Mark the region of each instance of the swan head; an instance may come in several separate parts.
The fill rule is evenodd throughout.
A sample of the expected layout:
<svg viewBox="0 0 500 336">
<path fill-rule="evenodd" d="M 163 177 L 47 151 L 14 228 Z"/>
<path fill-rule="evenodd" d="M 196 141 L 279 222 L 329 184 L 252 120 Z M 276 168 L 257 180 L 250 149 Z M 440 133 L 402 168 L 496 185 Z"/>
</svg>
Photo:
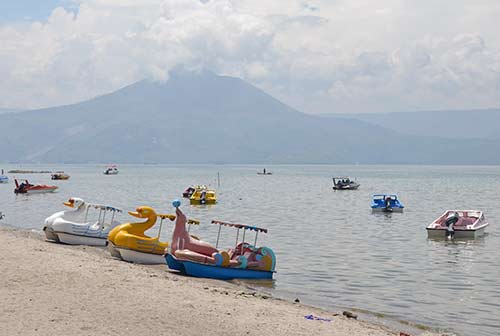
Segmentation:
<svg viewBox="0 0 500 336">
<path fill-rule="evenodd" d="M 146 206 L 141 206 L 137 208 L 135 212 L 127 212 L 131 215 L 138 218 L 156 218 L 156 213 L 154 209 L 150 207 Z"/>
<path fill-rule="evenodd" d="M 81 198 L 73 197 L 71 197 L 68 201 L 63 203 L 66 206 L 77 209 L 84 205 L 85 203 Z"/>
</svg>

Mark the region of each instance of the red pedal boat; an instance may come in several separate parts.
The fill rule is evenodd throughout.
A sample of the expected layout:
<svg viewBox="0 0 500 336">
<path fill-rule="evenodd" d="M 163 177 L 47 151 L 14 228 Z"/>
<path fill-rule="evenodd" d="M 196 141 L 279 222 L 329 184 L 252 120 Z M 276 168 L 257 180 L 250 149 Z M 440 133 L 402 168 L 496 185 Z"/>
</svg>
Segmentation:
<svg viewBox="0 0 500 336">
<path fill-rule="evenodd" d="M 59 188 L 57 186 L 41 185 L 34 185 L 29 183 L 27 179 L 17 180 L 19 179 L 14 179 L 16 187 L 14 191 L 17 195 L 18 193 L 25 194 L 30 194 L 43 193 L 54 192 L 54 191 Z M 21 181 L 21 183 L 18 182 Z"/>
</svg>

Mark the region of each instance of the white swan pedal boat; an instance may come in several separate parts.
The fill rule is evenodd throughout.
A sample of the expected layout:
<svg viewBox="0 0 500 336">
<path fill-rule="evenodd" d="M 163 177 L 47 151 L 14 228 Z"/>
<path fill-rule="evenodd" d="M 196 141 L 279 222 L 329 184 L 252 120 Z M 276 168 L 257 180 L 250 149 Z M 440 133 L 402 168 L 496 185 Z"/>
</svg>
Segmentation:
<svg viewBox="0 0 500 336">
<path fill-rule="evenodd" d="M 121 223 L 115 219 L 115 214 L 123 212 L 119 209 L 111 206 L 87 203 L 83 200 L 75 197 L 70 199 L 62 204 L 74 209 L 72 210 L 60 211 L 46 218 L 43 230 L 48 240 L 73 245 L 82 245 L 105 246 L 109 231 Z M 98 210 L 98 218 L 93 220 L 89 219 L 89 210 Z"/>
<path fill-rule="evenodd" d="M 482 211 L 478 210 L 447 210 L 427 227 L 428 238 L 471 238 L 473 239 L 482 236 L 485 232 L 486 227 L 489 225 L 484 216 Z"/>
</svg>

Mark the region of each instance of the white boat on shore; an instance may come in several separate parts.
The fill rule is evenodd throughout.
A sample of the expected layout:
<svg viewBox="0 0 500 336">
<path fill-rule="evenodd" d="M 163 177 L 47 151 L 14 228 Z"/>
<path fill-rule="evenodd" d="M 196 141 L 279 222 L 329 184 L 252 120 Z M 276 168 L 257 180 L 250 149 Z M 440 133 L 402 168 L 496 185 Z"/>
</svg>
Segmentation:
<svg viewBox="0 0 500 336">
<path fill-rule="evenodd" d="M 468 238 L 473 239 L 482 236 L 485 232 L 486 227 L 489 225 L 484 216 L 482 211 L 478 210 L 447 210 L 427 227 L 428 238 Z"/>
<path fill-rule="evenodd" d="M 110 206 L 95 204 L 89 204 L 79 198 L 71 198 L 63 204 L 75 210 L 60 211 L 50 216 L 45 220 L 44 231 L 48 240 L 73 245 L 82 245 L 105 246 L 109 231 L 120 223 L 115 220 L 115 214 L 121 212 L 121 210 Z M 97 221 L 88 221 L 88 213 L 90 209 L 95 209 L 99 210 L 99 215 Z M 111 217 L 108 221 L 105 216 L 111 212 Z"/>
</svg>

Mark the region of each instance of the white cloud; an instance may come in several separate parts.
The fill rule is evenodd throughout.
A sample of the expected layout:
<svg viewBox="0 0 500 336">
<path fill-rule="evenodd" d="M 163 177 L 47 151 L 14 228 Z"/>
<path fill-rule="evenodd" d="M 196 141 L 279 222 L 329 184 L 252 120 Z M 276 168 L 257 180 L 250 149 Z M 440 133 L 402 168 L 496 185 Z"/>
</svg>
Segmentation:
<svg viewBox="0 0 500 336">
<path fill-rule="evenodd" d="M 170 69 L 180 64 L 193 67 L 205 66 L 219 73 L 239 76 L 265 89 L 285 101 L 307 112 L 385 111 L 481 107 L 498 106 L 500 95 L 500 40 L 495 21 L 500 14 L 500 3 L 495 0 L 468 1 L 464 0 L 420 1 L 382 0 L 375 2 L 340 0 L 238 0 L 142 0 L 81 0 L 77 14 L 56 7 L 47 22 L 22 23 L 0 27 L 0 106 L 27 108 L 56 105 L 78 101 L 113 90 L 145 77 L 166 79 Z"/>
</svg>

